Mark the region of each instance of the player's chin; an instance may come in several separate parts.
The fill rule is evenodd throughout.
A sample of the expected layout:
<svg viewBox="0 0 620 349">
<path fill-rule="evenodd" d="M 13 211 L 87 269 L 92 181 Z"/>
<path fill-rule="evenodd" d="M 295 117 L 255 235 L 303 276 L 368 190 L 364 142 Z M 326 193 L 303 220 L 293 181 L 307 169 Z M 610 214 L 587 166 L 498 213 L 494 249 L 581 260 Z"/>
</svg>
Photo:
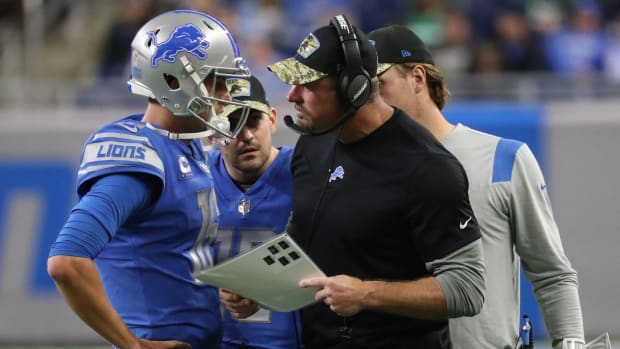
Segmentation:
<svg viewBox="0 0 620 349">
<path fill-rule="evenodd" d="M 235 167 L 240 170 L 244 172 L 254 172 L 261 168 L 258 160 L 255 156 L 251 158 L 240 161 L 237 162 Z"/>
</svg>

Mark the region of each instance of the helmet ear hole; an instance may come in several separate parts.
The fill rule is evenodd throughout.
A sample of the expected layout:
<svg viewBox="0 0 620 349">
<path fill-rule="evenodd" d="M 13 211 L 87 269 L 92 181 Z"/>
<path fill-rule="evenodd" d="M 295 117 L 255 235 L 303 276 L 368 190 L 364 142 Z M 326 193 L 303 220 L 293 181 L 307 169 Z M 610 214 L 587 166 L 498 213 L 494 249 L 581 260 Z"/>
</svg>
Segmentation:
<svg viewBox="0 0 620 349">
<path fill-rule="evenodd" d="M 150 34 L 149 36 L 145 44 L 146 44 L 146 47 L 149 48 L 152 46 L 153 42 L 153 38 L 156 37 L 160 30 L 161 29 L 156 29 L 151 36 Z"/>
<path fill-rule="evenodd" d="M 163 75 L 166 82 L 169 87 L 173 90 L 177 90 L 180 88 L 180 84 L 178 79 L 172 75 L 164 73 Z"/>
<path fill-rule="evenodd" d="M 211 25 L 209 22 L 203 20 L 203 22 L 202 20 L 203 24 L 211 30 L 214 30 L 214 27 L 212 26 Z"/>
</svg>

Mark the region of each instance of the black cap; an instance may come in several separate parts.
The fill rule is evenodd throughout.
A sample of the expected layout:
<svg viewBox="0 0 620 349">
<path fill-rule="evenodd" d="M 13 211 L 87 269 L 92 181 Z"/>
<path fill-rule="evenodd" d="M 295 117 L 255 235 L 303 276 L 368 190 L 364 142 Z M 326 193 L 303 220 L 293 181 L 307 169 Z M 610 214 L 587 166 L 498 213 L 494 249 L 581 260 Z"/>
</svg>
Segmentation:
<svg viewBox="0 0 620 349">
<path fill-rule="evenodd" d="M 331 24 L 319 28 L 307 36 L 301 43 L 295 56 L 269 65 L 268 69 L 275 73 L 279 79 L 288 84 L 295 85 L 303 85 L 317 80 L 326 76 L 333 76 L 339 74 L 344 68 L 345 63 L 343 49 L 336 29 Z M 353 26 L 360 52 L 363 67 L 371 78 L 377 75 L 377 54 L 375 48 L 369 41 L 366 35 L 359 29 Z"/>
<path fill-rule="evenodd" d="M 226 78 L 226 84 L 227 88 L 233 100 L 243 101 L 249 104 L 251 109 L 257 110 L 267 114 L 269 114 L 271 109 L 264 88 L 259 80 L 253 76 L 240 78 L 242 77 Z M 227 104 L 222 112 L 223 116 L 227 116 L 236 110 L 240 109 L 243 106 L 231 104 Z"/>
<path fill-rule="evenodd" d="M 378 74 L 380 74 L 389 68 L 391 65 L 399 63 L 421 63 L 434 64 L 433 57 L 422 40 L 411 30 L 407 26 L 393 24 L 374 30 L 367 35 L 370 40 L 374 45 L 377 51 L 379 65 L 378 70 Z"/>
</svg>

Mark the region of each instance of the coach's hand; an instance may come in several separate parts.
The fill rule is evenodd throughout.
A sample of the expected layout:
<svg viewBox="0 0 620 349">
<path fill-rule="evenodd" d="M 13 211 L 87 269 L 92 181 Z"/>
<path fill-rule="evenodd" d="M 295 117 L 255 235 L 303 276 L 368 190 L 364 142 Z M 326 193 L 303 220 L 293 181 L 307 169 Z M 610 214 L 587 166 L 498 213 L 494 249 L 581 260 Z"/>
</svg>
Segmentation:
<svg viewBox="0 0 620 349">
<path fill-rule="evenodd" d="M 219 295 L 220 301 L 229 312 L 234 319 L 244 319 L 252 315 L 258 311 L 260 307 L 257 303 L 249 299 L 243 297 L 239 295 L 228 291 L 223 289 L 219 289 Z"/>
<path fill-rule="evenodd" d="M 364 298 L 366 295 L 366 291 L 364 287 L 364 282 L 360 279 L 345 275 L 340 275 L 331 277 L 314 277 L 301 280 L 300 285 L 302 288 L 315 286 L 321 288 L 315 295 L 315 300 L 324 302 L 333 312 L 342 317 L 357 315 L 364 307 Z"/>
</svg>

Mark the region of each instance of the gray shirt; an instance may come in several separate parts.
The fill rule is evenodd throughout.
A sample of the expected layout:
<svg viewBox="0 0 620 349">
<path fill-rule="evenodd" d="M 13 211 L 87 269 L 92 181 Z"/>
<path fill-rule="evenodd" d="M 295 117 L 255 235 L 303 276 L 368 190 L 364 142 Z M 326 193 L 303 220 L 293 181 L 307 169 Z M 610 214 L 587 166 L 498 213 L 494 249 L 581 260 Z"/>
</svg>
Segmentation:
<svg viewBox="0 0 620 349">
<path fill-rule="evenodd" d="M 558 229 L 554 219 L 543 175 L 534 156 L 526 144 L 477 131 L 460 124 L 442 142 L 462 163 L 468 176 L 470 201 L 481 230 L 484 261 L 486 272 L 486 298 L 481 312 L 477 316 L 450 319 L 450 330 L 454 349 L 487 348 L 513 348 L 519 331 L 520 309 L 520 261 L 530 282 L 551 338 L 556 339 L 565 337 L 584 338 L 581 308 L 578 293 L 577 274 L 564 253 Z"/>
</svg>

